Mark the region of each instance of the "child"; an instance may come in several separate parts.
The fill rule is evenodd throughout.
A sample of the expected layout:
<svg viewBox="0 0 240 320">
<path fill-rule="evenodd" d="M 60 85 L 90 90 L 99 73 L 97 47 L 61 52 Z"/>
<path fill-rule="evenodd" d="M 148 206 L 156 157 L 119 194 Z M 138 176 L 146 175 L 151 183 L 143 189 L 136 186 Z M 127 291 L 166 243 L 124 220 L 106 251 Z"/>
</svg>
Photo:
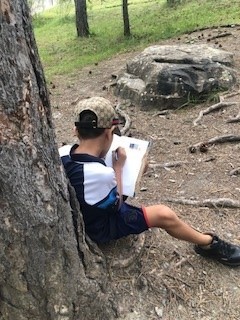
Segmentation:
<svg viewBox="0 0 240 320">
<path fill-rule="evenodd" d="M 108 100 L 100 97 L 93 97 L 79 102 L 76 108 L 77 114 L 77 120 L 75 124 L 76 135 L 78 136 L 80 143 L 72 146 L 65 146 L 59 149 L 60 155 L 67 175 L 72 185 L 75 189 L 77 198 L 80 204 L 85 224 L 86 231 L 90 238 L 97 243 L 103 243 L 132 234 L 138 234 L 150 228 L 157 227 L 163 229 L 172 236 L 178 239 L 184 240 L 195 244 L 195 251 L 199 254 L 216 260 L 224 264 L 231 266 L 240 266 L 240 247 L 226 242 L 222 240 L 216 235 L 209 233 L 202 233 L 197 231 L 180 219 L 175 212 L 168 207 L 162 204 L 144 207 L 135 207 L 123 201 L 122 190 L 121 172 L 126 158 L 125 150 L 120 147 L 117 150 L 117 157 L 113 157 L 113 168 L 106 166 L 103 160 L 110 147 L 113 137 L 113 132 L 117 127 L 119 121 L 111 104 Z"/>
</svg>

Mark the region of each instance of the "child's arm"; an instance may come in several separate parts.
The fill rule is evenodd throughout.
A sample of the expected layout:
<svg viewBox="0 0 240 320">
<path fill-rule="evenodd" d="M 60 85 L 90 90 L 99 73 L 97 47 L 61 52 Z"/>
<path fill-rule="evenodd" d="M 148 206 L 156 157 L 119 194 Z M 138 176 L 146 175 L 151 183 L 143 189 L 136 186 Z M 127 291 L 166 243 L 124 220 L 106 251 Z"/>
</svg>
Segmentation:
<svg viewBox="0 0 240 320">
<path fill-rule="evenodd" d="M 120 202 L 119 200 L 119 205 L 121 205 L 122 201 L 122 195 L 123 197 L 122 190 L 122 169 L 124 165 L 126 158 L 126 153 L 124 148 L 120 147 L 115 151 L 113 153 L 113 168 L 115 172 L 117 184 L 117 188 L 119 196 Z"/>
</svg>

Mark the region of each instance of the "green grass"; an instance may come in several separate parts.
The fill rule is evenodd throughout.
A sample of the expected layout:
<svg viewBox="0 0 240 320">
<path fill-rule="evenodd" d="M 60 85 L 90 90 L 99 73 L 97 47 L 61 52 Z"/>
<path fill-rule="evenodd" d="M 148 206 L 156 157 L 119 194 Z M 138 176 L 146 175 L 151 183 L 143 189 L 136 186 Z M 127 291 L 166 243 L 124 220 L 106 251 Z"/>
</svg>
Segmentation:
<svg viewBox="0 0 240 320">
<path fill-rule="evenodd" d="M 186 0 L 176 7 L 168 7 L 165 0 L 151 0 L 147 1 L 135 0 L 129 0 L 129 13 L 132 36 L 128 39 L 123 38 L 123 29 L 121 0 L 106 0 L 101 2 L 100 0 L 92 0 L 88 5 L 88 20 L 91 33 L 90 37 L 86 39 L 78 38 L 76 34 L 74 6 L 70 4 L 61 5 L 36 16 L 33 20 L 35 34 L 41 58 L 47 78 L 51 79 L 54 75 L 75 73 L 83 67 L 111 57 L 116 54 L 141 49 L 146 46 L 199 28 L 240 23 L 240 0 L 236 1 L 222 0 Z"/>
</svg>

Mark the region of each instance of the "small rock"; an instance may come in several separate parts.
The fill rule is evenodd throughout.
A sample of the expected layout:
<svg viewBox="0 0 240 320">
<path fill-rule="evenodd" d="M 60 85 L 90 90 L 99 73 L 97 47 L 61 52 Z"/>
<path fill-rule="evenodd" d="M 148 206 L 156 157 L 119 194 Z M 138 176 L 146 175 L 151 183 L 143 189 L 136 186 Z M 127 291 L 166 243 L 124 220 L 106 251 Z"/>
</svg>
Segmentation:
<svg viewBox="0 0 240 320">
<path fill-rule="evenodd" d="M 155 306 L 155 311 L 158 317 L 162 318 L 163 314 L 163 312 L 162 308 L 156 307 Z"/>
</svg>

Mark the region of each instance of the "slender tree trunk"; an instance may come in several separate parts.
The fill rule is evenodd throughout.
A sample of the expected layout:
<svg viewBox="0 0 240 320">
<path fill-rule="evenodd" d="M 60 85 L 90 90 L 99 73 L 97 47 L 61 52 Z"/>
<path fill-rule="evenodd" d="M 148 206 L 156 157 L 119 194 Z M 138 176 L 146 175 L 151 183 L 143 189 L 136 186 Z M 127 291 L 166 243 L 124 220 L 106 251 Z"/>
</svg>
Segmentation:
<svg viewBox="0 0 240 320">
<path fill-rule="evenodd" d="M 116 316 L 111 300 L 112 295 L 107 281 L 105 261 L 99 250 L 85 235 L 83 222 L 74 193 L 67 183 L 58 155 L 48 93 L 31 26 L 31 20 L 25 0 L 1 0 L 0 5 L 0 158 L 0 299 L 0 320 L 73 320 L 112 319 Z"/>
<path fill-rule="evenodd" d="M 167 4 L 170 6 L 174 6 L 181 3 L 181 0 L 167 0 Z"/>
<path fill-rule="evenodd" d="M 123 16 L 124 30 L 124 35 L 125 37 L 129 37 L 131 36 L 130 27 L 129 19 L 128 6 L 128 0 L 123 0 L 122 5 Z"/>
<path fill-rule="evenodd" d="M 87 37 L 90 35 L 88 21 L 87 13 L 87 9 L 86 0 L 73 0 L 75 1 L 75 5 L 76 23 L 77 33 L 78 37 Z"/>
</svg>

